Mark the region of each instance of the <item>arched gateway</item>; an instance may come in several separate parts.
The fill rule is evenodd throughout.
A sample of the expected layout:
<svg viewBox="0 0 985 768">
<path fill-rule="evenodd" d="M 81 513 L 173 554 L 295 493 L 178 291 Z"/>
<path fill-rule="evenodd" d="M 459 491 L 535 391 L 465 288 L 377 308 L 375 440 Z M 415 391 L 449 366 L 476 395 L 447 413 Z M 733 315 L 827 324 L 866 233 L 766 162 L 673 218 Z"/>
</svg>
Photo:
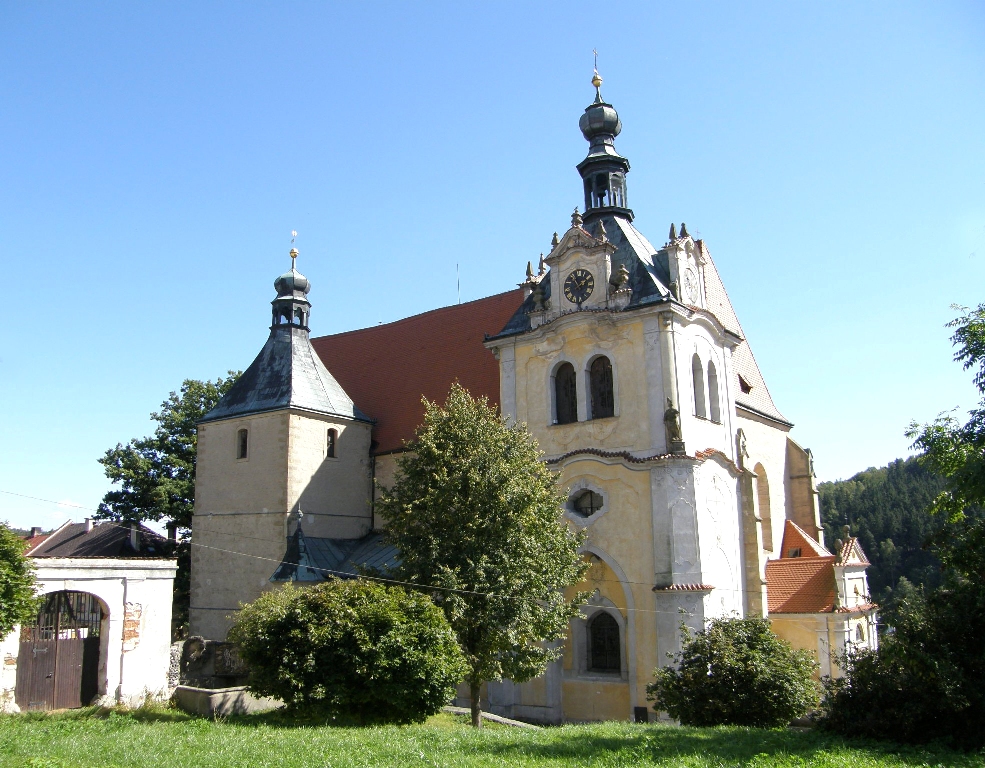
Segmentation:
<svg viewBox="0 0 985 768">
<path fill-rule="evenodd" d="M 78 707 L 88 705 L 98 693 L 98 675 L 100 659 L 100 641 L 108 615 L 96 596 L 85 592 L 63 590 L 45 595 L 35 624 L 22 627 L 19 648 L 15 700 L 21 710 L 47 710 Z"/>
</svg>

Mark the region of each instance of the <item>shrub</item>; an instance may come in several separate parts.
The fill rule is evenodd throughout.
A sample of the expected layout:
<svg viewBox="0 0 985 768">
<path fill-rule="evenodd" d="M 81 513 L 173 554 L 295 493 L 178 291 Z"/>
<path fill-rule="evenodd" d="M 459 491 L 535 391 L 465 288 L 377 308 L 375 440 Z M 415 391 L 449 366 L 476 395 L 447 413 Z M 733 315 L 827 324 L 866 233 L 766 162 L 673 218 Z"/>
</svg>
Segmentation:
<svg viewBox="0 0 985 768">
<path fill-rule="evenodd" d="M 464 660 L 446 618 L 427 596 L 395 587 L 388 587 L 360 580 L 333 580 L 310 588 L 298 589 L 289 586 L 266 594 L 241 608 L 230 635 L 250 669 L 250 689 L 259 695 L 277 697 L 289 707 L 363 723 L 420 723 L 448 702 L 465 671 Z"/>
<path fill-rule="evenodd" d="M 917 590 L 899 605 L 893 633 L 883 636 L 877 652 L 857 652 L 841 661 L 845 677 L 825 682 L 826 691 L 819 726 L 843 735 L 885 739 L 909 743 L 924 743 L 939 740 L 965 750 L 985 749 L 985 651 L 982 640 L 985 635 L 985 592 L 980 583 L 945 571 L 943 585 L 925 596 Z"/>
<path fill-rule="evenodd" d="M 782 726 L 806 714 L 818 704 L 819 686 L 813 676 L 818 665 L 807 652 L 793 649 L 773 633 L 767 618 L 727 619 L 719 618 L 711 621 L 706 629 L 692 634 L 683 626 L 683 650 L 674 656 L 676 667 L 669 666 L 656 670 L 656 681 L 647 686 L 648 699 L 655 702 L 654 709 L 665 711 L 685 725 L 708 726 L 727 724 L 773 728 Z"/>
</svg>

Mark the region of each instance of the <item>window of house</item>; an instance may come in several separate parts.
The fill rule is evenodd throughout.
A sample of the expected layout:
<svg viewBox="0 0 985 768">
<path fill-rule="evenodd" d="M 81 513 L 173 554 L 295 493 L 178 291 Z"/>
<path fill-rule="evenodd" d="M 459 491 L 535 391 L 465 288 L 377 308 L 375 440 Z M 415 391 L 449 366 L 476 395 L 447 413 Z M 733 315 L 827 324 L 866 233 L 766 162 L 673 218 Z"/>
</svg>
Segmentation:
<svg viewBox="0 0 985 768">
<path fill-rule="evenodd" d="M 859 642 L 865 642 L 865 631 L 861 623 L 856 626 L 856 640 Z"/>
<path fill-rule="evenodd" d="M 709 361 L 708 368 L 708 402 L 710 419 L 717 423 L 721 423 L 718 380 L 716 367 L 713 361 Z"/>
<path fill-rule="evenodd" d="M 248 430 L 244 428 L 237 431 L 237 459 L 246 459 L 248 456 Z"/>
<path fill-rule="evenodd" d="M 577 409 L 576 376 L 573 366 L 569 363 L 563 363 L 556 371 L 554 380 L 555 392 L 555 423 L 560 424 L 573 423 L 577 421 Z"/>
<path fill-rule="evenodd" d="M 336 446 L 338 434 L 336 429 L 329 429 L 327 433 L 327 447 L 326 454 L 328 458 L 336 458 Z"/>
<path fill-rule="evenodd" d="M 621 672 L 619 625 L 615 618 L 607 612 L 601 611 L 592 618 L 589 623 L 589 671 L 606 672 Z"/>
<path fill-rule="evenodd" d="M 703 418 L 707 418 L 707 413 L 705 401 L 705 395 L 704 374 L 702 364 L 696 352 L 692 358 L 692 370 L 694 401 L 694 411 L 696 416 Z"/>
<path fill-rule="evenodd" d="M 604 501 L 602 495 L 590 490 L 586 490 L 577 495 L 574 499 L 572 505 L 575 512 L 585 517 L 589 517 L 602 508 Z"/>
<path fill-rule="evenodd" d="M 595 359 L 590 367 L 591 413 L 592 419 L 610 417 L 614 415 L 613 377 L 611 363 L 607 357 L 602 356 Z"/>
<path fill-rule="evenodd" d="M 751 393 L 752 385 L 740 375 L 738 377 L 740 390 L 743 394 L 747 394 Z"/>
<path fill-rule="evenodd" d="M 788 558 L 797 558 L 801 557 L 802 553 L 802 549 L 798 547 L 789 549 L 788 554 Z"/>
</svg>

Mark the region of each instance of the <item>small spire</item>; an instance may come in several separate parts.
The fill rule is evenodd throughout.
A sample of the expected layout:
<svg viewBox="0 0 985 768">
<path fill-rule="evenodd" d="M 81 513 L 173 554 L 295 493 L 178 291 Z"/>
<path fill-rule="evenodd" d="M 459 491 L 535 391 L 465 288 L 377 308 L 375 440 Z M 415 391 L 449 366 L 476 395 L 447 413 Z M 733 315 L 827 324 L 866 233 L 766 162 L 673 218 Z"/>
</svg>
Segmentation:
<svg viewBox="0 0 985 768">
<path fill-rule="evenodd" d="M 538 271 L 538 275 L 541 276 L 546 273 L 546 268 L 544 258 L 544 254 L 541 252 L 540 257 Z"/>
<path fill-rule="evenodd" d="M 681 238 L 685 238 L 689 237 L 689 235 L 686 228 L 686 224 L 682 222 L 681 227 L 680 234 Z"/>
<path fill-rule="evenodd" d="M 556 231 L 553 235 L 551 243 L 552 249 L 552 250 L 557 247 L 559 243 L 559 239 L 558 234 Z"/>
<path fill-rule="evenodd" d="M 296 248 L 292 248 L 289 254 L 292 260 L 292 265 L 291 269 L 294 270 L 295 266 L 296 260 L 299 254 L 298 250 Z"/>
<path fill-rule="evenodd" d="M 677 240 L 677 236 L 676 227 L 673 221 L 670 226 L 669 235 L 669 242 L 673 242 Z"/>
<path fill-rule="evenodd" d="M 605 229 L 603 221 L 599 219 L 598 226 L 596 232 L 596 239 L 603 243 L 608 242 L 606 229 Z"/>
<path fill-rule="evenodd" d="M 532 264 L 529 260 L 526 269 L 526 278 L 529 283 L 533 280 L 533 271 Z"/>
<path fill-rule="evenodd" d="M 572 215 L 571 220 L 571 226 L 574 228 L 580 228 L 583 222 L 582 217 L 577 206 L 576 206 Z"/>
</svg>

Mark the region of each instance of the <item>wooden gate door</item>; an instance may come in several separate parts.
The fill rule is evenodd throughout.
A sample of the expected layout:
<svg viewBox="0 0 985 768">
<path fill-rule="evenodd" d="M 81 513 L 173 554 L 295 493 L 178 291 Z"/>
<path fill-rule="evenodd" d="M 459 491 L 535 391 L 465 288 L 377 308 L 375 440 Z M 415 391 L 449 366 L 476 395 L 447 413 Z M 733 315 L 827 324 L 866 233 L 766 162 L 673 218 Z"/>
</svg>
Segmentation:
<svg viewBox="0 0 985 768">
<path fill-rule="evenodd" d="M 14 700 L 22 710 L 44 710 L 80 707 L 89 704 L 98 691 L 99 635 L 103 616 L 98 600 L 88 593 L 63 591 L 48 595 L 39 613 L 36 625 L 22 628 Z"/>
<path fill-rule="evenodd" d="M 31 710 L 48 710 L 53 708 L 54 698 L 54 679 L 56 648 L 55 640 L 29 640 L 20 642 L 15 690 L 15 702 L 22 711 Z"/>
</svg>

